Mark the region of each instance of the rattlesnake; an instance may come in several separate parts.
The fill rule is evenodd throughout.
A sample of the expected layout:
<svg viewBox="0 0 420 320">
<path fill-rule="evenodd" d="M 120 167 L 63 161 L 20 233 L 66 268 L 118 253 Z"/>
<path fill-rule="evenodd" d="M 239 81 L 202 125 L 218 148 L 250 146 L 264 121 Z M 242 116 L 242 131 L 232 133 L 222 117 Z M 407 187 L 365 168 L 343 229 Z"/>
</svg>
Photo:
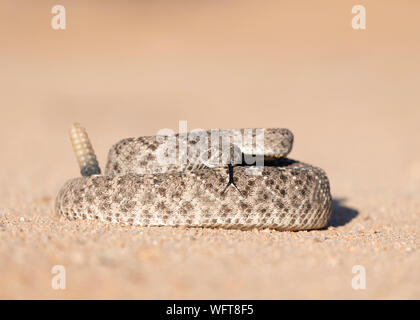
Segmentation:
<svg viewBox="0 0 420 320">
<path fill-rule="evenodd" d="M 198 144 L 196 139 L 190 139 L 188 135 L 168 135 L 164 140 L 161 135 L 155 136 L 124 139 L 113 146 L 109 151 L 105 174 L 100 176 L 100 170 L 85 130 L 77 124 L 71 131 L 71 138 L 84 176 L 67 181 L 58 194 L 56 200 L 56 212 L 70 220 L 77 219 L 99 220 L 128 225 L 155 226 L 213 227 L 242 229 L 261 228 L 271 228 L 279 230 L 303 230 L 323 228 L 327 225 L 332 209 L 332 201 L 328 178 L 323 170 L 314 166 L 286 158 L 292 147 L 293 141 L 293 134 L 288 129 L 260 129 L 263 134 L 263 146 L 256 144 L 257 137 L 256 130 L 251 131 L 252 144 L 241 143 L 242 139 L 249 131 L 244 129 L 220 131 L 222 137 L 230 137 L 227 154 L 221 162 L 215 164 L 211 160 L 223 158 L 221 145 L 217 144 L 208 148 L 206 152 L 193 154 L 186 150 Z M 176 140 L 173 151 L 176 155 L 177 163 L 159 163 L 158 157 L 162 155 L 162 146 L 172 138 Z M 243 163 L 245 155 L 263 153 L 264 157 L 264 166 L 248 165 Z M 201 131 L 200 134 L 211 136 L 212 131 Z M 208 156 L 207 161 L 203 161 L 203 155 Z M 172 150 L 167 149 L 166 156 Z"/>
</svg>

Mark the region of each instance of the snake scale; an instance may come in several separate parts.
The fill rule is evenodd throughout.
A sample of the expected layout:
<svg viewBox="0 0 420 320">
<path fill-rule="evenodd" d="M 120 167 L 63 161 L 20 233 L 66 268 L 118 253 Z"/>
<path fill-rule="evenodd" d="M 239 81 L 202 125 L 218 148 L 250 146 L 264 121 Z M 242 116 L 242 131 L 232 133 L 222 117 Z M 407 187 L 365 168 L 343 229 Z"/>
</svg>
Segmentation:
<svg viewBox="0 0 420 320">
<path fill-rule="evenodd" d="M 252 128 L 252 144 L 243 143 L 247 129 L 219 130 L 220 137 L 229 137 L 227 152 L 220 152 L 223 148 L 218 144 L 205 148 L 206 152 L 188 152 L 200 139 L 190 139 L 188 135 L 178 134 L 164 138 L 156 136 L 123 139 L 110 149 L 104 175 L 100 175 L 100 170 L 85 130 L 76 124 L 71 131 L 71 138 L 84 176 L 67 181 L 57 194 L 55 212 L 71 220 L 78 219 L 98 220 L 126 225 L 149 226 L 177 226 L 245 229 L 260 228 L 270 228 L 280 230 L 304 230 L 324 228 L 327 224 L 332 211 L 332 200 L 328 178 L 322 169 L 286 157 L 292 148 L 293 134 L 287 129 L 260 129 L 263 134 L 263 149 L 256 143 L 257 131 Z M 167 149 L 166 155 L 176 152 L 178 162 L 173 163 L 158 161 L 162 151 L 162 146 L 173 138 L 176 142 L 173 149 Z M 264 165 L 259 167 L 255 164 L 243 163 L 246 155 L 257 155 L 263 153 Z M 211 145 L 210 139 L 204 138 L 205 146 Z M 200 131 L 210 137 L 213 131 Z M 218 163 L 213 159 L 222 159 Z"/>
</svg>

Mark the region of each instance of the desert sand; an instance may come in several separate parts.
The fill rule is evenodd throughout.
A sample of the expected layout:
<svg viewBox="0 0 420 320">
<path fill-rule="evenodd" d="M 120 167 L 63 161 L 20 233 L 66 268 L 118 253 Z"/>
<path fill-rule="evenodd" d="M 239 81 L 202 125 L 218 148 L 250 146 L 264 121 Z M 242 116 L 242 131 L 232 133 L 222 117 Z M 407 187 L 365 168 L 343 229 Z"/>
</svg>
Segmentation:
<svg viewBox="0 0 420 320">
<path fill-rule="evenodd" d="M 385 299 L 420 298 L 420 173 L 419 122 L 420 44 L 418 36 L 420 4 L 416 1 L 371 1 L 367 3 L 367 30 L 353 30 L 351 25 L 353 1 L 296 2 L 292 1 L 158 1 L 151 2 L 118 1 L 60 1 L 66 8 L 66 30 L 56 31 L 50 27 L 52 1 L 4 0 L 0 4 L 0 147 L 0 298 L 23 299 L 125 298 L 154 299 L 271 299 L 292 298 Z M 80 122 L 87 127 L 100 163 L 104 167 L 109 147 L 121 138 L 155 134 L 162 127 L 177 130 L 179 120 L 188 120 L 188 128 L 287 127 L 295 133 L 295 144 L 290 157 L 322 167 L 329 176 L 335 209 L 328 227 L 323 230 L 296 232 L 265 230 L 248 231 L 209 229 L 124 227 L 84 221 L 68 221 L 54 214 L 54 198 L 65 181 L 80 174 L 68 137 L 68 129 L 73 122 Z M 65 266 L 66 290 L 53 290 L 51 269 L 57 265 Z M 358 290 L 352 288 L 353 266 L 364 266 L 366 273 L 366 288 Z"/>
</svg>

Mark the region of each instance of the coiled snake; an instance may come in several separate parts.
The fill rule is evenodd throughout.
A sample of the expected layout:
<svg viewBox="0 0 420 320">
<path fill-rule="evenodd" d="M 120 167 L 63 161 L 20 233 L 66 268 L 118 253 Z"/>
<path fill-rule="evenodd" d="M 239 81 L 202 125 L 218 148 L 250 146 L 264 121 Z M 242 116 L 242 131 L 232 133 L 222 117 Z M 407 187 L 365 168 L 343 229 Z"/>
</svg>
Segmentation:
<svg viewBox="0 0 420 320">
<path fill-rule="evenodd" d="M 292 148 L 293 136 L 288 129 L 232 130 L 218 131 L 219 137 L 229 139 L 225 153 L 220 143 L 211 144 L 214 131 L 200 131 L 197 136 L 181 135 L 155 136 L 124 139 L 110 148 L 105 174 L 100 176 L 100 170 L 85 130 L 76 124 L 69 132 L 84 176 L 67 181 L 56 197 L 56 213 L 71 219 L 81 219 L 98 220 L 129 225 L 148 226 L 179 226 L 235 228 L 239 229 L 270 228 L 281 230 L 305 230 L 325 227 L 331 214 L 332 202 L 328 178 L 322 169 L 286 157 Z M 259 155 L 264 159 L 264 166 L 244 163 L 247 155 Z M 190 152 L 198 145 L 201 141 L 200 147 L 211 145 L 200 152 Z M 163 155 L 178 161 L 170 162 L 167 158 L 163 164 L 159 159 Z M 248 144 L 244 143 L 246 136 L 253 141 Z M 174 141 L 172 148 L 168 148 L 168 141 Z M 263 145 L 256 143 L 259 136 Z M 263 137 L 257 135 L 263 131 Z"/>
</svg>

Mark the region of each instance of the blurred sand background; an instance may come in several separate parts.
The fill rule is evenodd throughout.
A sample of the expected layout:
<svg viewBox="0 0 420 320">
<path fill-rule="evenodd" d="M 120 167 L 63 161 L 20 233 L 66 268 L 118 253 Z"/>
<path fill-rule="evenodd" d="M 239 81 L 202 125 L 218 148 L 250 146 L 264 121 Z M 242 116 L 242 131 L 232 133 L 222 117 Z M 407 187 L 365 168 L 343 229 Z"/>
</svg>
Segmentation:
<svg viewBox="0 0 420 320">
<path fill-rule="evenodd" d="M 243 0 L 59 1 L 1 0 L 0 10 L 0 298 L 258 298 L 276 299 L 281 298 L 420 298 L 420 151 L 419 144 L 420 97 L 420 2 L 415 0 L 363 1 L 247 1 Z M 328 173 L 335 202 L 329 229 L 307 232 L 249 231 L 165 228 L 131 228 L 83 222 L 69 222 L 54 215 L 54 198 L 62 184 L 79 173 L 68 137 L 68 128 L 74 121 L 86 125 L 103 168 L 109 147 L 121 138 L 154 134 L 161 128 L 178 129 L 178 120 L 187 120 L 189 128 L 262 127 L 287 127 L 295 133 L 295 144 L 291 157 L 320 166 Z M 361 3 L 367 8 L 367 29 L 359 32 L 351 28 L 351 7 Z M 67 30 L 58 32 L 51 28 L 51 7 L 58 3 L 67 9 Z M 51 268 L 55 265 L 66 266 L 67 290 L 53 290 Z M 352 290 L 353 265 L 362 265 L 366 268 L 367 290 Z"/>
</svg>

